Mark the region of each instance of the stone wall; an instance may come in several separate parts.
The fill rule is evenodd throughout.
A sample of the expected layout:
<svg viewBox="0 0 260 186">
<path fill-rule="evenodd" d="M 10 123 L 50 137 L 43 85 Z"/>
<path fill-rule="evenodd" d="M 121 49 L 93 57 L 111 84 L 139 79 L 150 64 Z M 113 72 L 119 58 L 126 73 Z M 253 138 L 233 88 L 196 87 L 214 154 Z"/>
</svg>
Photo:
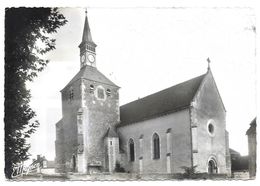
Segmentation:
<svg viewBox="0 0 260 186">
<path fill-rule="evenodd" d="M 249 179 L 249 172 L 247 171 L 236 171 L 232 173 L 232 178 L 237 179 Z"/>
<path fill-rule="evenodd" d="M 208 161 L 212 158 L 216 161 L 218 169 L 218 173 L 227 173 L 226 156 L 226 136 L 225 132 L 226 126 L 226 116 L 225 109 L 223 105 L 211 72 L 208 72 L 203 81 L 199 90 L 196 95 L 191 108 L 191 126 L 197 129 L 192 131 L 197 133 L 195 138 L 193 139 L 193 165 L 197 165 L 197 171 L 202 172 L 208 172 Z M 196 141 L 197 145 L 194 143 Z"/>
<path fill-rule="evenodd" d="M 63 150 L 66 168 L 66 171 L 72 171 L 72 157 L 76 156 L 77 158 L 78 142 L 77 114 L 79 109 L 83 109 L 83 119 L 84 147 L 84 151 L 85 163 L 92 164 L 101 164 L 101 169 L 105 169 L 105 151 L 104 136 L 107 131 L 109 127 L 112 127 L 119 122 L 119 102 L 118 87 L 100 83 L 85 79 L 80 80 L 76 81 L 71 85 L 66 87 L 62 92 L 62 109 L 63 119 L 62 117 L 64 135 L 63 146 Z M 97 95 L 97 88 L 102 88 L 104 91 L 104 99 L 99 99 Z M 71 89 L 73 92 L 73 98 L 71 101 L 70 96 Z M 107 89 L 110 89 L 111 93 L 107 94 Z M 90 85 L 93 85 L 94 88 L 91 88 Z M 76 169 L 77 172 L 77 166 Z"/>
<path fill-rule="evenodd" d="M 77 114 L 78 110 L 80 107 L 80 81 L 75 81 L 72 85 L 67 87 L 61 92 L 62 94 L 62 113 L 63 117 L 62 120 L 63 126 L 62 124 L 64 136 L 63 143 L 63 153 L 65 164 L 65 170 L 63 171 L 69 171 L 67 172 L 73 171 L 72 162 L 72 157 L 77 155 L 78 142 L 77 139 Z M 73 99 L 70 99 L 70 90 L 73 90 Z M 77 171 L 77 166 L 76 169 Z"/>
<path fill-rule="evenodd" d="M 120 143 L 120 148 L 123 148 L 124 153 L 127 155 L 127 158 L 125 167 L 126 171 L 137 173 L 140 171 L 139 166 L 139 159 L 141 155 L 142 157 L 143 169 L 142 173 L 167 173 L 167 132 L 170 128 L 171 136 L 171 142 L 170 147 L 171 151 L 169 155 L 171 159 L 171 163 L 170 164 L 172 173 L 184 172 L 181 166 L 191 166 L 191 146 L 190 123 L 189 111 L 190 110 L 186 109 L 181 111 L 160 117 L 125 126 L 119 127 L 117 129 L 119 135 Z M 158 134 L 160 138 L 160 159 L 153 160 L 152 147 L 152 137 L 154 133 Z M 135 155 L 135 161 L 130 163 L 129 154 L 129 146 L 128 142 L 131 137 L 134 141 Z M 142 135 L 142 143 L 143 149 L 140 150 L 140 138 Z"/>
<path fill-rule="evenodd" d="M 257 153 L 256 148 L 256 134 L 249 134 L 248 137 L 248 141 L 249 157 L 249 174 L 251 178 L 254 178 L 256 175 L 256 151 Z"/>
<path fill-rule="evenodd" d="M 64 140 L 64 137 L 62 124 L 62 120 L 60 120 L 56 125 L 56 132 L 55 149 L 55 156 L 56 154 L 55 163 L 55 171 L 58 172 L 63 172 L 65 163 L 64 150 L 63 144 Z"/>
<path fill-rule="evenodd" d="M 88 122 L 85 129 L 88 133 L 88 138 L 87 136 L 88 144 L 88 162 L 101 162 L 104 168 L 105 162 L 105 156 L 106 154 L 104 140 L 105 135 L 109 127 L 112 127 L 119 122 L 119 101 L 118 88 L 100 83 L 87 80 L 84 82 L 86 89 L 85 105 L 88 107 Z M 100 87 L 101 85 L 104 89 L 106 98 L 105 100 L 98 99 L 96 92 L 96 88 Z M 94 85 L 94 90 L 92 94 L 90 90 L 90 85 Z M 111 90 L 111 94 L 108 96 L 106 93 L 107 88 Z"/>
</svg>

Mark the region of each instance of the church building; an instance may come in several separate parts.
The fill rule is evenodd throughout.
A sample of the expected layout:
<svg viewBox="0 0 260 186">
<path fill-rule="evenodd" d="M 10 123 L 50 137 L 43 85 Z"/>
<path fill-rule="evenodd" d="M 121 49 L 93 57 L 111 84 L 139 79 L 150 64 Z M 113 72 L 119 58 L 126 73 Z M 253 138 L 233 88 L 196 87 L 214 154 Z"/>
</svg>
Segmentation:
<svg viewBox="0 0 260 186">
<path fill-rule="evenodd" d="M 171 174 L 184 172 L 183 167 L 190 167 L 197 166 L 196 170 L 201 173 L 230 174 L 230 161 L 228 133 L 226 129 L 226 111 L 209 66 L 206 73 L 194 78 L 121 106 L 119 104 L 119 87 L 98 70 L 96 64 L 96 45 L 92 39 L 88 19 L 86 14 L 82 40 L 79 46 L 80 52 L 80 70 L 61 91 L 62 103 L 62 118 L 56 125 L 56 139 L 55 143 L 56 153 L 56 172 L 74 172 L 86 174 L 103 173 L 114 173 L 116 166 L 122 167 L 126 172 L 140 174 Z"/>
</svg>

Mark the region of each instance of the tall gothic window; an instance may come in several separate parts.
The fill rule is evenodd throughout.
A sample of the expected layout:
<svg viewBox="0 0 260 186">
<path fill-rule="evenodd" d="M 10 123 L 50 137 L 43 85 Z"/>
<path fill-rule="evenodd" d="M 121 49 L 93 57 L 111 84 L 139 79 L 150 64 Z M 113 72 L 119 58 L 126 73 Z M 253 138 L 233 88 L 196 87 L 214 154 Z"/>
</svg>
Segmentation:
<svg viewBox="0 0 260 186">
<path fill-rule="evenodd" d="M 129 142 L 129 147 L 130 161 L 135 161 L 135 156 L 134 147 L 134 143 L 133 139 L 130 139 Z"/>
<path fill-rule="evenodd" d="M 160 141 L 159 137 L 157 133 L 156 132 L 153 136 L 153 140 L 152 138 L 153 142 L 153 159 L 160 159 Z"/>
</svg>

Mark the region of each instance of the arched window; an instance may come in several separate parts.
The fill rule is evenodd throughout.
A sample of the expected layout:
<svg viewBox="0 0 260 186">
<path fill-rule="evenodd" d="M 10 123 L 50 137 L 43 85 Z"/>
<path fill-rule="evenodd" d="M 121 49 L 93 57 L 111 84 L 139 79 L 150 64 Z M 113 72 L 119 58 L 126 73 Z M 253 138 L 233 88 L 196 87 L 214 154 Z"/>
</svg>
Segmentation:
<svg viewBox="0 0 260 186">
<path fill-rule="evenodd" d="M 76 170 L 76 158 L 74 154 L 72 157 L 72 167 L 74 173 Z"/>
<path fill-rule="evenodd" d="M 139 140 L 139 156 L 140 154 L 139 159 L 143 156 L 143 135 L 144 134 L 140 135 Z"/>
<path fill-rule="evenodd" d="M 167 128 L 166 135 L 166 145 L 167 149 L 166 147 L 167 153 L 168 154 L 170 154 L 172 150 L 171 151 L 172 147 L 172 145 L 171 141 L 172 143 L 171 136 L 172 138 L 171 133 L 171 128 L 169 128 L 168 130 Z"/>
<path fill-rule="evenodd" d="M 135 156 L 134 147 L 134 143 L 133 139 L 130 139 L 129 142 L 129 149 L 130 161 L 135 161 Z"/>
<path fill-rule="evenodd" d="M 102 88 L 98 88 L 97 91 L 98 98 L 103 99 L 104 99 L 105 94 L 104 96 L 104 90 Z"/>
<path fill-rule="evenodd" d="M 160 141 L 159 137 L 157 133 L 156 132 L 153 136 L 153 140 L 152 138 L 153 142 L 153 159 L 160 159 Z"/>
</svg>

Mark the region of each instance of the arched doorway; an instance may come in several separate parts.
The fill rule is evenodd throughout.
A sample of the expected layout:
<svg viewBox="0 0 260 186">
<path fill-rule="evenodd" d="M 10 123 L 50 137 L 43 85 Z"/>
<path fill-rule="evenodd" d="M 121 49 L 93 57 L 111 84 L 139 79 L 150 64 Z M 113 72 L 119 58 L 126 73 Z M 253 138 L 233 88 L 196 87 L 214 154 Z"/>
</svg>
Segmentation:
<svg viewBox="0 0 260 186">
<path fill-rule="evenodd" d="M 218 173 L 218 170 L 216 162 L 214 159 L 210 159 L 208 163 L 208 173 L 210 174 L 214 174 Z"/>
</svg>

